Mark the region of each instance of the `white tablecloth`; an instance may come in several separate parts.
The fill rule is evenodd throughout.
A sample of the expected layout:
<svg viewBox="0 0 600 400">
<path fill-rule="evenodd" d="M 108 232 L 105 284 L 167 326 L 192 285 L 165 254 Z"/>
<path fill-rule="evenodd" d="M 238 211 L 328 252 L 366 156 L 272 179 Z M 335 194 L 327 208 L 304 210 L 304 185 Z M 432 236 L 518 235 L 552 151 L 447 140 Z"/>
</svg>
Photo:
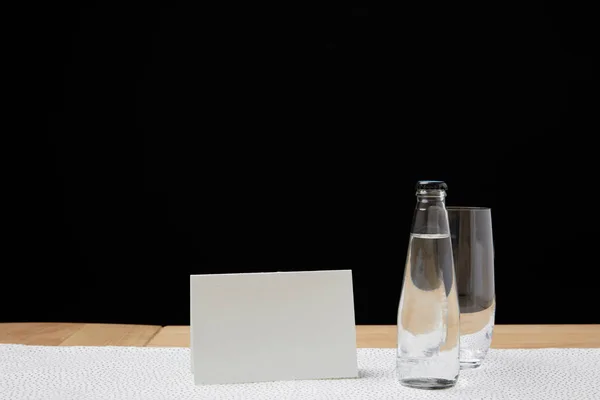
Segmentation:
<svg viewBox="0 0 600 400">
<path fill-rule="evenodd" d="M 50 347 L 0 344 L 0 399 L 13 400 L 52 400 L 122 399 L 126 400 L 231 399 L 289 400 L 320 399 L 366 400 L 403 399 L 478 399 L 569 400 L 600 399 L 600 349 L 491 350 L 481 368 L 462 372 L 455 388 L 433 391 L 405 388 L 398 383 L 395 376 L 395 349 L 358 349 L 358 358 L 361 378 L 355 379 L 308 381 L 293 381 L 247 384 L 195 386 L 190 369 L 190 356 L 188 348 L 85 347 Z"/>
</svg>

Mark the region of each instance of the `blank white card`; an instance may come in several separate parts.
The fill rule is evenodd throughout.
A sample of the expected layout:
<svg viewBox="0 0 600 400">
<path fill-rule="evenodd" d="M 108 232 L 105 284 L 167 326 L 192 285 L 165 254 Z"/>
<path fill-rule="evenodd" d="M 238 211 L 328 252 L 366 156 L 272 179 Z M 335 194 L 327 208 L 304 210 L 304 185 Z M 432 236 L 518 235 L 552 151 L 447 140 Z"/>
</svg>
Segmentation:
<svg viewBox="0 0 600 400">
<path fill-rule="evenodd" d="M 215 384 L 307 379 L 354 378 L 358 376 L 352 274 L 350 270 L 197 275 L 190 276 L 191 300 L 191 345 L 192 368 L 196 384 Z"/>
</svg>

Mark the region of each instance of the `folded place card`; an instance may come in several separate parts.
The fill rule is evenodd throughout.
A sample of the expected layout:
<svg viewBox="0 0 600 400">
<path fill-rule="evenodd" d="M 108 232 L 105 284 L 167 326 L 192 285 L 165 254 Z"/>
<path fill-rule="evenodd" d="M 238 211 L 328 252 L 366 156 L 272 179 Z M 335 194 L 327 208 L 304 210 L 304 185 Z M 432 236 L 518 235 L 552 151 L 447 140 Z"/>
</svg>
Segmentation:
<svg viewBox="0 0 600 400">
<path fill-rule="evenodd" d="M 190 341 L 192 370 L 196 384 L 215 384 L 307 379 L 352 378 L 358 377 L 352 274 L 350 270 L 320 271 L 198 275 L 190 276 L 191 302 L 191 332 Z"/>
</svg>

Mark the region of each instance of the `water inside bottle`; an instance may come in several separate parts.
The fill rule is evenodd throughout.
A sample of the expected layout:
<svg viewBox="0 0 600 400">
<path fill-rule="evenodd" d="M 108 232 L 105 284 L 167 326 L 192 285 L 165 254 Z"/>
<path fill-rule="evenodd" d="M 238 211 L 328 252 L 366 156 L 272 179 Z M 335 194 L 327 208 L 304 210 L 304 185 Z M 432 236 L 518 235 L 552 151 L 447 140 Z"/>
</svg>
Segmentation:
<svg viewBox="0 0 600 400">
<path fill-rule="evenodd" d="M 403 289 L 398 318 L 398 347 L 397 368 L 400 381 L 409 386 L 419 387 L 440 388 L 453 386 L 458 378 L 459 368 L 458 362 L 459 340 L 459 311 L 454 273 L 451 238 L 448 233 L 436 234 L 418 234 L 412 233 L 410 238 Z"/>
</svg>

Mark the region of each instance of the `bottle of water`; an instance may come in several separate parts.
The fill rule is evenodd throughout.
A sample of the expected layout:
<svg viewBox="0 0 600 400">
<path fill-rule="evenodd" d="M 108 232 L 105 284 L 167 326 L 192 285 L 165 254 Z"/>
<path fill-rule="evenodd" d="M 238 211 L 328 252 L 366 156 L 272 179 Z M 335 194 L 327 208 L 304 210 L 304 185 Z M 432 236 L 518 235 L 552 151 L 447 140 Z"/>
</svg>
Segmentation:
<svg viewBox="0 0 600 400">
<path fill-rule="evenodd" d="M 459 308 L 448 216 L 445 204 L 447 185 L 441 181 L 418 181 L 416 189 L 417 202 L 414 212 L 401 296 L 398 311 L 397 373 L 400 383 L 406 386 L 427 389 L 440 389 L 454 386 L 458 379 L 460 369 L 459 356 Z"/>
</svg>

